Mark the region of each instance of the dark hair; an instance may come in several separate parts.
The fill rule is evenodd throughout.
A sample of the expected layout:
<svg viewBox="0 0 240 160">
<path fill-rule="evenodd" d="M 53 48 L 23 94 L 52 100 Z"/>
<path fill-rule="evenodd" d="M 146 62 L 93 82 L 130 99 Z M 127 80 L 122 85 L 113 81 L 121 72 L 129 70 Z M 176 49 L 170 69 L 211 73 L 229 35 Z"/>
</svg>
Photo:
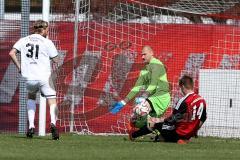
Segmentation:
<svg viewBox="0 0 240 160">
<path fill-rule="evenodd" d="M 33 26 L 35 34 L 36 33 L 41 33 L 44 28 L 45 30 L 48 26 L 48 22 L 41 20 L 37 20 L 34 24 Z"/>
<path fill-rule="evenodd" d="M 188 89 L 193 89 L 194 85 L 194 82 L 192 77 L 188 75 L 183 75 L 179 80 L 179 86 L 183 86 Z"/>
</svg>

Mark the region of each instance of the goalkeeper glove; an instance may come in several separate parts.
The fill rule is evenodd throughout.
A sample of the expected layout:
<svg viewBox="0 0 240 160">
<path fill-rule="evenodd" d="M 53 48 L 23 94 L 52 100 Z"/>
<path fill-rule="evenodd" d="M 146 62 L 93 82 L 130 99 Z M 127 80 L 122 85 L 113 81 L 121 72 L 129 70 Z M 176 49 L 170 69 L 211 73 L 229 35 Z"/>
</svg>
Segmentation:
<svg viewBox="0 0 240 160">
<path fill-rule="evenodd" d="M 126 102 L 123 100 L 119 102 L 118 102 L 113 105 L 113 107 L 110 112 L 113 114 L 115 114 L 119 112 L 124 106 L 125 104 L 126 106 Z"/>
</svg>

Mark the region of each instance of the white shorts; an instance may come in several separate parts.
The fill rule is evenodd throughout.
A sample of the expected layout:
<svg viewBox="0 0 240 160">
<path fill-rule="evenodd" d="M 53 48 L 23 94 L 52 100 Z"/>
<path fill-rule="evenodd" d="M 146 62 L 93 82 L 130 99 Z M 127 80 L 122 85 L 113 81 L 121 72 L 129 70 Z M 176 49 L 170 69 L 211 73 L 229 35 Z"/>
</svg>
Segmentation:
<svg viewBox="0 0 240 160">
<path fill-rule="evenodd" d="M 26 86 L 28 93 L 32 94 L 36 94 L 39 90 L 41 93 L 41 95 L 47 98 L 56 98 L 56 92 L 54 88 L 50 86 L 49 82 L 42 81 L 38 80 L 27 80 L 26 85 Z"/>
</svg>

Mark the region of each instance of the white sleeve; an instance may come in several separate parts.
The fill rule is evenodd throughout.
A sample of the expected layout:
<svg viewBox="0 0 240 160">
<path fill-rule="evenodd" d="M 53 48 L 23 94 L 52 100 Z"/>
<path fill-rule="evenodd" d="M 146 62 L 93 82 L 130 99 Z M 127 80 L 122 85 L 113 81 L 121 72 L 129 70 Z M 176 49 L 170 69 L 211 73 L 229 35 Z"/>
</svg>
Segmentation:
<svg viewBox="0 0 240 160">
<path fill-rule="evenodd" d="M 13 46 L 13 48 L 17 50 L 19 52 L 21 52 L 22 40 L 23 42 L 22 38 L 18 40 Z"/>
<path fill-rule="evenodd" d="M 58 56 L 58 52 L 55 46 L 51 40 L 49 40 L 48 47 L 48 53 L 50 58 L 54 58 L 54 57 Z"/>
</svg>

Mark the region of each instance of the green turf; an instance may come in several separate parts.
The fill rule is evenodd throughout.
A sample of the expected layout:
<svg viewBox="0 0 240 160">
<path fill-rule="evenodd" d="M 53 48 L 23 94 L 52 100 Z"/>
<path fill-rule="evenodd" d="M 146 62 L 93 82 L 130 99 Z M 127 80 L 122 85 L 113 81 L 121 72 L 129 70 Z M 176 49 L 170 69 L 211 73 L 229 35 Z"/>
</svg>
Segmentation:
<svg viewBox="0 0 240 160">
<path fill-rule="evenodd" d="M 125 160 L 156 160 L 216 160 L 229 160 L 233 159 L 235 160 L 240 159 L 240 140 L 211 138 L 200 138 L 192 140 L 192 142 L 186 145 L 182 145 L 167 143 L 156 143 L 150 142 L 149 138 L 147 138 L 133 142 L 126 140 L 126 137 L 120 136 L 87 136 L 71 135 L 69 134 L 63 135 L 59 141 L 50 140 L 50 137 L 35 137 L 32 139 L 26 139 L 24 136 L 0 134 L 0 160 L 8 160 L 12 159 L 27 160 L 76 160 L 107 160 L 105 159 L 114 160 L 122 159 Z"/>
</svg>

